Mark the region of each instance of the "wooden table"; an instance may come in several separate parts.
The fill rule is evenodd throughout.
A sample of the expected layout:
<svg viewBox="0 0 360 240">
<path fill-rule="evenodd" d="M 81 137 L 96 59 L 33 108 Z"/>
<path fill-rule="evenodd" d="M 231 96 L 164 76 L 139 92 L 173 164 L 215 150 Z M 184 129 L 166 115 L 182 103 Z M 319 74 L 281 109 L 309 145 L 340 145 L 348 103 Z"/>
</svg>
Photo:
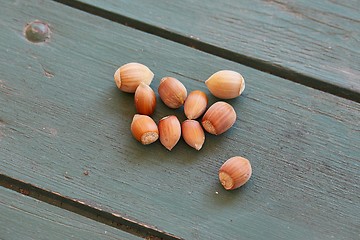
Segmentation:
<svg viewBox="0 0 360 240">
<path fill-rule="evenodd" d="M 294 239 L 360 239 L 360 0 L 313 1 L 299 0 L 192 1 L 58 0 L 0 0 L 0 201 L 0 239 Z M 142 62 L 156 74 L 151 86 L 155 90 L 163 76 L 173 76 L 183 82 L 189 92 L 198 89 L 207 93 L 210 104 L 218 100 L 209 93 L 203 81 L 220 69 L 230 69 L 240 72 L 246 80 L 246 89 L 239 98 L 228 100 L 239 116 L 231 130 L 219 136 L 207 135 L 202 151 L 191 150 L 182 139 L 170 153 L 158 142 L 144 147 L 131 136 L 130 123 L 135 111 L 132 94 L 120 92 L 114 84 L 113 75 L 118 67 L 129 62 Z M 218 169 L 225 160 L 236 155 L 244 156 L 252 162 L 253 176 L 245 186 L 233 191 L 224 190 L 217 179 Z M 51 32 L 46 42 L 34 43 L 24 38 L 24 27 L 36 19 L 48 24 Z M 158 98 L 158 105 L 153 117 L 157 121 L 164 116 L 174 113 L 182 122 L 185 118 L 182 109 L 170 110 Z"/>
</svg>

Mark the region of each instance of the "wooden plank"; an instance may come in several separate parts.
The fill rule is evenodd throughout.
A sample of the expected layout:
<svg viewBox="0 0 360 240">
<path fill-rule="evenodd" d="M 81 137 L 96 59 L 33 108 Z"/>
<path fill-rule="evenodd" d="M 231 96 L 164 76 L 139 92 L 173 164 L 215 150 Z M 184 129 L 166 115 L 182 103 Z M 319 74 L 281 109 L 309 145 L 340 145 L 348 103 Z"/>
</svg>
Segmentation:
<svg viewBox="0 0 360 240">
<path fill-rule="evenodd" d="M 0 35 L 1 109 L 0 173 L 19 179 L 78 202 L 124 216 L 139 222 L 151 225 L 186 239 L 325 239 L 355 239 L 359 237 L 360 191 L 359 186 L 360 104 L 340 98 L 180 45 L 50 1 L 31 0 L 20 2 L 2 2 Z M 208 135 L 202 151 L 191 150 L 182 140 L 170 153 L 158 143 L 144 147 L 132 138 L 129 128 L 135 109 L 133 105 L 133 95 L 118 92 L 113 81 L 113 73 L 118 66 L 131 61 L 141 62 L 149 66 L 157 76 L 151 86 L 156 89 L 162 76 L 171 75 L 184 82 L 189 91 L 199 89 L 209 93 L 202 81 L 219 69 L 232 69 L 243 73 L 247 85 L 243 96 L 230 102 L 238 113 L 238 119 L 230 131 L 218 137 Z M 217 171 L 223 161 L 234 155 L 241 155 L 250 159 L 254 172 L 250 181 L 245 187 L 233 192 L 223 190 L 217 179 Z M 22 27 L 34 18 L 48 21 L 53 31 L 50 41 L 44 44 L 32 44 L 23 38 Z M 160 102 L 153 117 L 156 121 L 165 115 L 175 113 Z M 184 121 L 183 111 L 179 110 L 174 112 Z M 216 98 L 210 97 L 210 102 L 214 102 Z"/>
<path fill-rule="evenodd" d="M 202 1 L 184 0 L 186 1 L 144 0 L 127 1 L 123 0 L 80 0 L 76 1 L 62 0 L 56 0 L 112 20 L 117 21 L 154 34 L 195 47 L 202 50 L 281 77 L 346 98 L 360 102 L 360 27 L 360 4 L 359 0 L 337 0 L 333 1 L 325 0 L 318 1 L 296 0 L 287 1 L 281 0 L 214 1 L 210 0 Z"/>
<path fill-rule="evenodd" d="M 0 187 L 0 236 L 2 240 L 13 239 L 27 239 L 46 240 L 50 238 L 55 240 L 72 239 L 135 239 L 141 239 L 125 232 L 119 230 L 78 215 L 50 205 L 10 190 Z"/>
</svg>

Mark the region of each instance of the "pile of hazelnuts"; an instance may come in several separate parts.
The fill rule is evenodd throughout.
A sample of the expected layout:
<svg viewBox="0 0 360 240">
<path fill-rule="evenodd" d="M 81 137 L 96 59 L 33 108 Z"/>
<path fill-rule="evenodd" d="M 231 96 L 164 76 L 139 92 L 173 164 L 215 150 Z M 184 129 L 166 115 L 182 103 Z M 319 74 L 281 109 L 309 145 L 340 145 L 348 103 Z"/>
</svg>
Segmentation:
<svg viewBox="0 0 360 240">
<path fill-rule="evenodd" d="M 134 100 L 137 113 L 133 117 L 131 125 L 131 132 L 135 139 L 144 145 L 148 145 L 160 139 L 161 144 L 170 151 L 179 142 L 181 135 L 187 144 L 197 150 L 201 149 L 205 141 L 205 134 L 203 129 L 210 134 L 218 135 L 223 133 L 232 127 L 236 120 L 236 113 L 233 107 L 229 104 L 223 101 L 218 101 L 207 108 L 208 100 L 206 94 L 198 89 L 188 94 L 185 86 L 178 79 L 171 77 L 165 77 L 161 79 L 158 88 L 158 93 L 164 104 L 170 108 L 175 109 L 179 108 L 183 106 L 185 115 L 188 119 L 181 123 L 175 115 L 166 116 L 159 120 L 158 124 L 150 117 L 154 112 L 156 105 L 156 95 L 154 91 L 150 86 L 154 76 L 153 72 L 145 65 L 138 63 L 128 63 L 115 70 L 114 79 L 117 87 L 123 92 L 134 93 Z M 231 99 L 239 96 L 245 90 L 245 84 L 244 79 L 240 73 L 229 70 L 222 70 L 215 73 L 208 78 L 205 83 L 211 93 L 216 97 L 222 99 Z M 242 157 L 237 156 L 229 159 L 222 165 L 219 171 L 219 178 L 221 183 L 225 189 L 229 190 L 237 188 L 245 184 L 251 176 L 252 171 L 251 166 L 248 160 Z M 201 121 L 196 121 L 201 117 Z"/>
</svg>

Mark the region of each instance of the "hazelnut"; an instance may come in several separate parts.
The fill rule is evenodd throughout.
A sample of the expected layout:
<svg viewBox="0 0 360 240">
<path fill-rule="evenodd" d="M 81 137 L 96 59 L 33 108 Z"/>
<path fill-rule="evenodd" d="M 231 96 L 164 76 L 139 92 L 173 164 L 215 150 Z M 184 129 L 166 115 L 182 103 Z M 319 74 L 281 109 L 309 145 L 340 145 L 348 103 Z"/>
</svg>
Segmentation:
<svg viewBox="0 0 360 240">
<path fill-rule="evenodd" d="M 225 102 L 221 101 L 219 101 L 210 106 L 210 107 L 205 113 L 202 119 L 202 124 L 205 130 L 210 133 L 216 135 L 222 134 L 223 133 L 232 127 L 236 120 L 236 113 L 233 107 L 229 104 Z"/>
<path fill-rule="evenodd" d="M 147 67 L 145 65 L 138 63 L 128 63 L 118 68 L 114 75 L 114 79 L 117 87 L 121 90 L 125 92 L 132 93 L 134 93 L 141 82 L 143 82 L 148 85 L 151 83 L 154 76 L 153 72 Z"/>
<path fill-rule="evenodd" d="M 156 97 L 155 93 L 150 86 L 146 85 L 145 83 L 141 82 L 139 86 L 137 88 L 134 95 L 134 100 L 136 109 L 139 114 L 150 115 L 154 112 L 156 105 Z"/>
<path fill-rule="evenodd" d="M 238 96 L 244 91 L 245 87 L 245 83 L 244 79 L 240 73 L 234 71 L 228 70 L 222 70 L 215 73 L 206 80 L 205 83 L 207 86 L 210 92 L 215 96 L 222 99 L 229 99 L 234 98 Z"/>
<path fill-rule="evenodd" d="M 180 81 L 175 78 L 171 77 L 165 77 L 161 79 L 158 89 L 158 92 L 161 99 L 164 103 L 166 105 L 171 108 L 178 108 L 183 105 L 187 96 L 187 91 L 185 87 Z"/>
<path fill-rule="evenodd" d="M 173 115 L 162 118 L 159 122 L 158 125 L 160 142 L 170 151 L 171 151 L 174 146 L 176 145 L 179 140 L 181 136 L 181 126 L 179 121 L 177 117 Z"/>
<path fill-rule="evenodd" d="M 201 149 L 204 143 L 205 139 L 205 135 L 203 130 L 199 122 L 195 120 L 186 120 L 181 124 L 182 130 L 182 136 L 186 143 L 197 150 Z"/>
<path fill-rule="evenodd" d="M 205 93 L 199 90 L 195 90 L 190 93 L 186 99 L 184 105 L 184 112 L 187 118 L 190 119 L 196 119 L 202 115 L 205 111 L 207 106 L 208 100 L 208 99 Z"/>
<path fill-rule="evenodd" d="M 250 178 L 252 173 L 252 170 L 250 162 L 245 158 L 238 156 L 229 159 L 223 164 L 219 170 L 219 179 L 221 183 L 226 190 L 232 190 L 240 187 L 246 183 Z"/>
<path fill-rule="evenodd" d="M 147 145 L 152 143 L 156 141 L 158 139 L 159 135 L 158 127 L 152 118 L 146 115 L 135 114 L 132 121 L 131 126 L 131 131 L 135 139 L 142 143 L 143 145 Z"/>
</svg>

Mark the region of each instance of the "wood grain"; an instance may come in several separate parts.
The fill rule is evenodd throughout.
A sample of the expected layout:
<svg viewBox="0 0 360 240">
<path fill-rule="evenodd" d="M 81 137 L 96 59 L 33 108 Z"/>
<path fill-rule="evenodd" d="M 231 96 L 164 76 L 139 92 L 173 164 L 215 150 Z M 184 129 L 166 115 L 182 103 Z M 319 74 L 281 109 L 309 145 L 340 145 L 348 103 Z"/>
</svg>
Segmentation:
<svg viewBox="0 0 360 240">
<path fill-rule="evenodd" d="M 50 205 L 10 190 L 0 187 L 0 236 L 2 240 L 18 239 L 31 240 L 29 239 L 40 240 L 45 240 L 52 239 L 56 240 L 71 239 L 113 239 L 111 240 L 119 239 L 134 240 L 139 238 L 116 229 L 70 212 Z"/>
<path fill-rule="evenodd" d="M 355 239 L 359 237 L 360 191 L 360 163 L 360 104 L 337 97 L 183 46 L 50 1 L 31 0 L 20 2 L 2 1 L 0 37 L 0 70 L 1 74 L 0 107 L 0 173 L 25 181 L 55 194 L 70 198 L 89 206 L 106 210 L 187 239 L 239 239 L 286 239 Z M 113 74 L 119 65 L 133 61 L 144 63 L 156 74 L 151 86 L 156 90 L 161 77 L 171 75 L 182 81 L 189 91 L 199 89 L 207 93 L 211 103 L 217 100 L 209 95 L 203 80 L 219 69 L 230 69 L 241 72 L 245 77 L 246 89 L 240 98 L 229 101 L 238 113 L 238 119 L 231 130 L 219 136 L 207 136 L 202 151 L 193 150 L 182 141 L 169 153 L 159 142 L 144 147 L 131 136 L 129 128 L 134 111 L 133 95 L 118 92 L 113 81 Z M 217 178 L 217 172 L 223 161 L 235 155 L 241 155 L 252 161 L 253 175 L 247 185 L 233 192 L 223 190 Z M 49 23 L 52 30 L 50 41 L 43 44 L 33 44 L 23 39 L 22 30 L 26 23 L 38 18 Z M 158 97 L 159 103 L 154 115 L 156 121 L 167 114 L 176 114 L 182 120 L 186 119 L 181 109 L 176 111 L 166 108 Z"/>
<path fill-rule="evenodd" d="M 306 1 L 262 0 L 237 1 L 233 0 L 219 1 L 195 1 L 191 0 L 177 1 L 137 0 L 133 1 L 117 0 L 81 0 L 77 1 L 61 0 L 55 0 L 118 22 L 197 48 L 209 53 L 297 82 L 317 89 L 360 102 L 360 32 L 359 28 L 360 18 L 360 2 L 356 0 L 324 0 L 313 2 Z"/>
</svg>

